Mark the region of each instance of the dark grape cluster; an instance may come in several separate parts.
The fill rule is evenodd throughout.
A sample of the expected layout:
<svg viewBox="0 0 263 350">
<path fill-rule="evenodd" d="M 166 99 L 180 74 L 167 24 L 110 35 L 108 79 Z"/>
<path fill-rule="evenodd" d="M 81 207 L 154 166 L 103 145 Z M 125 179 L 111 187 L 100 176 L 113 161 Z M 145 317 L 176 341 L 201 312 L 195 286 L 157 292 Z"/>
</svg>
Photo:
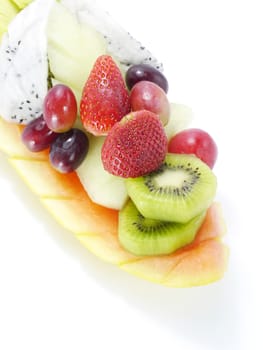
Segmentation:
<svg viewBox="0 0 263 350">
<path fill-rule="evenodd" d="M 24 129 L 22 133 L 22 141 L 29 150 L 33 152 L 38 152 L 49 148 L 49 159 L 52 166 L 61 173 L 68 173 L 76 170 L 84 159 L 88 151 L 89 145 L 89 141 L 85 132 L 79 129 L 73 128 L 77 117 L 78 108 L 76 99 L 74 93 L 69 87 L 62 84 L 58 84 L 51 88 L 48 92 L 44 100 L 43 107 L 43 115 L 29 123 Z M 147 64 L 139 64 L 130 67 L 126 74 L 126 83 L 130 90 L 130 98 L 132 110 L 135 111 L 145 109 L 159 115 L 163 125 L 167 125 L 169 118 L 169 102 L 166 95 L 168 88 L 168 83 L 166 78 L 161 72 Z"/>
<path fill-rule="evenodd" d="M 43 115 L 30 122 L 24 129 L 22 133 L 22 141 L 27 148 L 33 152 L 39 152 L 49 148 L 49 157 L 51 165 L 57 170 L 62 173 L 68 173 L 76 170 L 84 159 L 88 151 L 89 145 L 89 141 L 86 133 L 79 129 L 72 128 L 77 116 L 77 103 L 74 95 L 70 89 L 63 85 L 58 85 L 50 89 L 44 101 L 43 111 Z"/>
</svg>

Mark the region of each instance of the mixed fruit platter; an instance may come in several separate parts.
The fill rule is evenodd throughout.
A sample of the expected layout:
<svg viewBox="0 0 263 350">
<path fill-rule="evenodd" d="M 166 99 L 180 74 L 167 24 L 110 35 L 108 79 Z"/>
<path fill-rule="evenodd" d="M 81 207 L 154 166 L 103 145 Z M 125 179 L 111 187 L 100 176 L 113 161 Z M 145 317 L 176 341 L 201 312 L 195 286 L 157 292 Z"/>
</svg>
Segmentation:
<svg viewBox="0 0 263 350">
<path fill-rule="evenodd" d="M 69 230 L 92 252 L 104 260 L 145 279 L 171 287 L 187 287 L 203 285 L 222 279 L 227 266 L 228 249 L 221 239 L 226 230 L 219 203 L 215 201 L 217 182 L 213 169 L 217 156 L 217 145 L 207 131 L 189 127 L 189 110 L 185 106 L 169 102 L 168 95 L 169 83 L 163 72 L 163 66 L 145 47 L 116 23 L 91 0 L 48 0 L 20 1 L 2 0 L 0 7 L 1 26 L 0 31 L 0 148 L 7 156 L 11 163 L 50 212 L 65 228 Z"/>
</svg>

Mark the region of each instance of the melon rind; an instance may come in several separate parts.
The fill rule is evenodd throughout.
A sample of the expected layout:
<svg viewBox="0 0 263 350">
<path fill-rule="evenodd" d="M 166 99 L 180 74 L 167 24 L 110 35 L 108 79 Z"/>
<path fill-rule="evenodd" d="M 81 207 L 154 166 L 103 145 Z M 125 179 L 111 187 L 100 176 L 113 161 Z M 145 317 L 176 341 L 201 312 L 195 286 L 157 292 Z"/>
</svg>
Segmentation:
<svg viewBox="0 0 263 350">
<path fill-rule="evenodd" d="M 0 150 L 5 153 L 9 161 L 54 218 L 66 229 L 70 231 L 87 249 L 104 261 L 114 264 L 131 274 L 150 281 L 169 287 L 190 287 L 204 285 L 220 280 L 224 275 L 227 267 L 229 251 L 227 246 L 222 242 L 221 238 L 225 233 L 226 229 L 220 204 L 214 202 L 208 210 L 207 216 L 193 243 L 167 256 L 149 257 L 138 257 L 124 250 L 118 240 L 118 211 L 100 206 L 92 202 L 82 186 L 75 172 L 67 175 L 60 174 L 50 166 L 47 152 L 30 153 L 20 141 L 21 127 L 6 122 L 0 118 Z M 42 180 L 48 178 L 48 182 Z"/>
</svg>

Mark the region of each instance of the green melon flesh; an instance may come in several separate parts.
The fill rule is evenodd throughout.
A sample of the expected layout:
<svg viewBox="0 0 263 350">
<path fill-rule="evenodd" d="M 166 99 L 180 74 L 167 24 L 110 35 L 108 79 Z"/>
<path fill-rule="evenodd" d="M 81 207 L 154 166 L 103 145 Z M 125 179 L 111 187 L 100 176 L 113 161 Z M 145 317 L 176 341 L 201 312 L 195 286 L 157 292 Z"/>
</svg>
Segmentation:
<svg viewBox="0 0 263 350">
<path fill-rule="evenodd" d="M 190 108 L 182 104 L 170 103 L 170 116 L 168 124 L 165 127 L 165 132 L 167 136 L 168 140 L 170 140 L 172 136 L 173 136 L 180 131 L 188 127 L 192 120 L 192 112 Z"/>
<path fill-rule="evenodd" d="M 118 210 L 122 209 L 128 198 L 127 190 L 124 179 L 114 176 L 105 171 L 102 164 L 101 157 L 101 149 L 105 139 L 104 137 L 90 137 L 90 144 L 89 151 L 85 159 L 81 165 L 76 171 L 85 189 L 93 202 L 101 205 L 106 207 Z"/>
<path fill-rule="evenodd" d="M 77 98 L 80 98 L 82 90 L 90 72 L 98 56 L 106 53 L 106 44 L 103 36 L 94 29 L 87 25 L 79 23 L 76 17 L 71 14 L 70 11 L 60 4 L 56 3 L 53 7 L 50 14 L 48 29 L 48 53 L 50 69 L 56 80 L 69 86 L 75 93 Z"/>
</svg>

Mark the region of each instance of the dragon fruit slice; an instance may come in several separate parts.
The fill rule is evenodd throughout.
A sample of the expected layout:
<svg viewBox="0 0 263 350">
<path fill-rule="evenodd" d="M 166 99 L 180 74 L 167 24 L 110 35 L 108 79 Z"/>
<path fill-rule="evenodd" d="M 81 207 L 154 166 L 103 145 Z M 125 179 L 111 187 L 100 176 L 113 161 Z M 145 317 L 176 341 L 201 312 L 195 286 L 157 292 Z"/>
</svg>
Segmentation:
<svg viewBox="0 0 263 350">
<path fill-rule="evenodd" d="M 164 66 L 138 41 L 134 38 L 113 19 L 109 14 L 99 7 L 94 0 L 61 0 L 61 4 L 68 8 L 78 18 L 79 22 L 89 25 L 94 28 L 103 35 L 107 45 L 108 53 L 114 57 L 119 61 L 124 71 L 128 69 L 131 65 L 143 63 L 149 64 L 162 71 Z"/>
<path fill-rule="evenodd" d="M 54 0 L 36 0 L 18 14 L 10 24 L 8 28 L 8 32 L 3 36 L 0 52 L 0 115 L 5 119 L 10 122 L 25 124 L 42 114 L 42 104 L 48 88 L 48 70 L 47 49 L 46 26 L 49 12 Z"/>
<path fill-rule="evenodd" d="M 49 20 L 51 11 L 57 3 L 55 0 L 35 0 L 17 15 L 8 27 L 8 32 L 3 36 L 0 51 L 0 115 L 9 122 L 24 124 L 28 123 L 42 114 L 42 104 L 48 88 L 49 67 L 56 80 L 63 81 L 60 76 L 56 76 L 52 69 L 52 56 L 47 57 L 52 51 L 47 33 L 50 24 Z M 162 70 L 162 66 L 139 42 L 134 39 L 105 12 L 90 0 L 63 0 L 59 3 L 67 8 L 77 20 L 76 23 L 83 23 L 101 36 L 103 45 L 96 48 L 98 52 L 104 53 L 104 46 L 109 54 L 113 55 L 122 66 L 124 71 L 132 64 L 147 62 Z M 66 81 L 69 86 L 73 85 L 76 91 L 81 91 L 83 84 L 77 84 L 78 80 L 73 75 L 74 69 L 66 69 L 64 64 L 59 64 L 60 60 L 56 60 L 55 64 L 57 68 L 64 67 L 64 72 L 72 72 Z M 83 74 L 77 74 L 85 79 L 88 77 L 85 73 L 91 67 L 85 67 L 78 59 L 81 55 L 82 48 L 80 44 L 77 51 L 78 55 L 74 56 L 74 60 L 69 61 L 74 65 L 83 70 Z M 55 57 L 70 57 L 68 51 L 60 50 L 65 46 L 55 45 L 52 52 L 56 50 Z M 91 50 L 95 50 L 90 38 L 89 43 Z M 64 35 L 63 41 L 68 42 Z"/>
</svg>

